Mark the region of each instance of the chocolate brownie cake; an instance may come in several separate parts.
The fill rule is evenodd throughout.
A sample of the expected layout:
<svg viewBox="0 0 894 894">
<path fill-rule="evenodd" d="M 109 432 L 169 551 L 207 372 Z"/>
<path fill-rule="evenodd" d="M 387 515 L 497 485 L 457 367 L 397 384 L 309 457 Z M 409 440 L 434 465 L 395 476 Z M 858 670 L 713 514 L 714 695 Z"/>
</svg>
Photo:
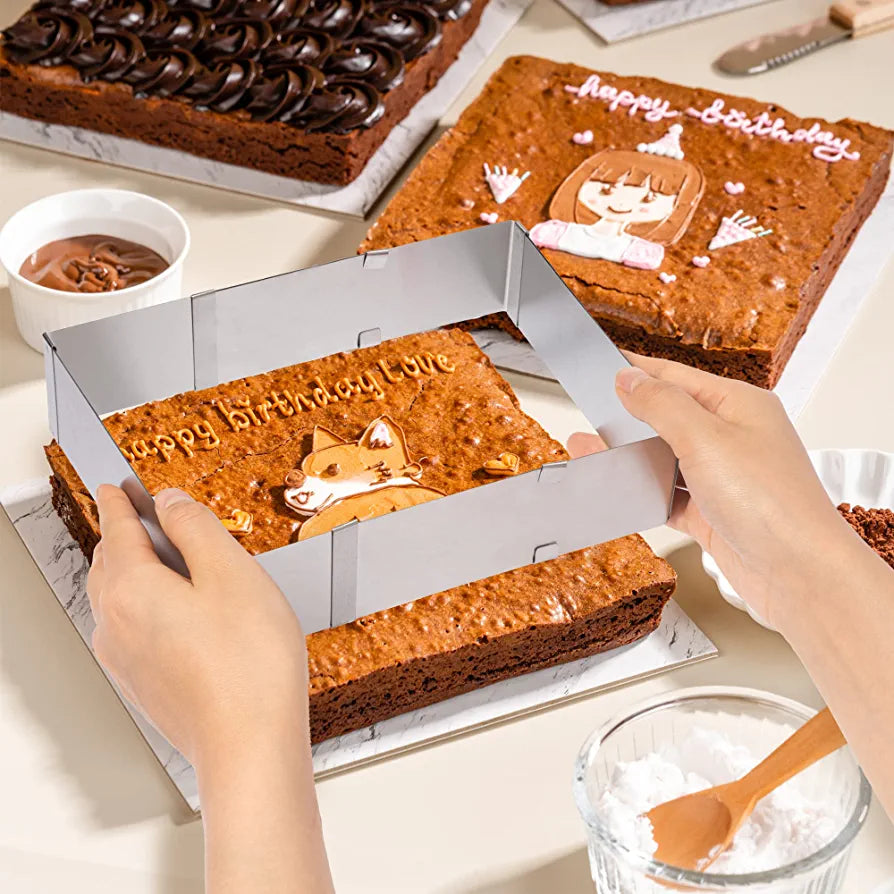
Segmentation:
<svg viewBox="0 0 894 894">
<path fill-rule="evenodd" d="M 532 57 L 509 58 L 456 123 L 430 150 L 370 230 L 360 250 L 379 249 L 507 219 L 519 220 L 571 290 L 616 343 L 633 351 L 673 359 L 769 388 L 775 384 L 852 241 L 886 185 L 892 153 L 892 133 L 854 120 L 803 119 L 775 105 L 641 77 L 622 77 Z M 514 330 L 506 317 L 482 321 Z"/>
<path fill-rule="evenodd" d="M 104 423 L 151 492 L 177 485 L 211 507 L 247 550 L 256 554 L 326 530 L 353 517 L 368 517 L 469 488 L 567 456 L 566 451 L 523 412 L 510 388 L 466 333 L 456 330 L 424 333 L 151 403 L 108 417 Z M 676 582 L 672 569 L 635 535 L 416 600 L 309 636 L 311 734 L 315 742 L 513 676 L 627 644 L 655 629 Z M 48 445 L 54 506 L 88 559 L 100 537 L 96 505 L 61 447 Z"/>
<path fill-rule="evenodd" d="M 249 0 L 42 0 L 4 32 L 0 50 L 0 109 L 44 122 L 91 129 L 279 175 L 324 183 L 345 184 L 354 179 L 389 133 L 450 66 L 476 28 L 488 0 Z"/>
<path fill-rule="evenodd" d="M 412 335 L 150 403 L 106 417 L 103 422 L 151 494 L 175 485 L 213 509 L 250 553 L 256 554 L 316 535 L 355 518 L 367 518 L 481 485 L 567 457 L 564 448 L 522 411 L 511 388 L 466 332 L 444 330 Z M 58 444 L 46 448 L 64 503 L 57 506 L 82 546 L 99 536 L 91 505 Z"/>
<path fill-rule="evenodd" d="M 635 641 L 658 627 L 662 610 L 675 589 L 675 571 L 652 551 L 641 537 L 634 535 L 441 593 L 308 636 L 311 736 L 316 742 L 514 676 L 588 656 Z"/>
<path fill-rule="evenodd" d="M 894 510 L 881 508 L 865 508 L 861 506 L 852 506 L 847 503 L 843 503 L 838 506 L 838 511 L 867 544 L 894 570 Z"/>
</svg>

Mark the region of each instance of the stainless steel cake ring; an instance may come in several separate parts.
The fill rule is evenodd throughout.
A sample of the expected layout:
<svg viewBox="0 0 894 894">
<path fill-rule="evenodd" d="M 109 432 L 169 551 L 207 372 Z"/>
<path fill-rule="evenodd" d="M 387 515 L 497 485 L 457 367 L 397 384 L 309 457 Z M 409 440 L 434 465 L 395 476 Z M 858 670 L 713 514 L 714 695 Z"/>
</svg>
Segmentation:
<svg viewBox="0 0 894 894">
<path fill-rule="evenodd" d="M 611 450 L 560 462 L 369 520 L 350 523 L 327 533 L 272 550 L 255 557 L 283 590 L 308 633 L 433 593 L 664 523 L 668 517 L 677 474 L 676 458 L 654 431 L 625 412 L 614 390 L 615 375 L 627 362 L 558 277 L 518 223 L 504 222 L 214 291 L 47 333 L 45 350 L 50 428 L 92 495 L 102 482 L 119 484 L 129 493 L 160 557 L 170 566 L 184 572 L 183 560 L 159 527 L 152 498 L 100 420 L 104 415 L 150 401 L 499 312 L 506 311 Z"/>
</svg>

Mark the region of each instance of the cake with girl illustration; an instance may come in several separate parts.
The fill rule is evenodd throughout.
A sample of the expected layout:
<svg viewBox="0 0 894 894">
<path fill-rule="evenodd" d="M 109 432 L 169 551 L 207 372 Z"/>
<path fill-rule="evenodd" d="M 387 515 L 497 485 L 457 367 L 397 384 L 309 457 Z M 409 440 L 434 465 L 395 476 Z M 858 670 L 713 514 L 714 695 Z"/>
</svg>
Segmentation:
<svg viewBox="0 0 894 894">
<path fill-rule="evenodd" d="M 361 251 L 374 251 L 451 232 L 517 221 L 594 320 L 619 347 L 682 362 L 769 388 L 776 384 L 862 224 L 885 189 L 894 151 L 894 134 L 862 122 L 803 117 L 774 103 L 640 76 L 624 76 L 530 56 L 507 58 L 455 124 L 438 139 L 369 231 Z M 499 326 L 518 339 L 523 337 L 509 313 L 457 323 L 465 329 Z"/>
</svg>

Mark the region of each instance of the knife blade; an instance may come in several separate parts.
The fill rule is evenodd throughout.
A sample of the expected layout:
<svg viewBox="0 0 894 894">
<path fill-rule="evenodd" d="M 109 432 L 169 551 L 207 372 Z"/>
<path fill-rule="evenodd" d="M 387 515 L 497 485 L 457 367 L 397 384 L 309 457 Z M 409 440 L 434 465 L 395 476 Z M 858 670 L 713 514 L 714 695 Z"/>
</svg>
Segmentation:
<svg viewBox="0 0 894 894">
<path fill-rule="evenodd" d="M 737 75 L 755 74 L 770 70 L 851 37 L 860 37 L 894 26 L 894 0 L 850 0 L 832 5 L 827 16 L 780 31 L 759 36 L 731 48 L 715 61 L 715 66 L 725 73 Z"/>
</svg>

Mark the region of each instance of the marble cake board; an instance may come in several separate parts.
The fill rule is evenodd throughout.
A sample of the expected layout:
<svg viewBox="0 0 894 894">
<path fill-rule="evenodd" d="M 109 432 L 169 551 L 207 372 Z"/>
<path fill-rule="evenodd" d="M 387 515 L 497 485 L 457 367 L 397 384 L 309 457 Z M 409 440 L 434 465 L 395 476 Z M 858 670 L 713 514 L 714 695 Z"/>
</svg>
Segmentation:
<svg viewBox="0 0 894 894">
<path fill-rule="evenodd" d="M 620 6 L 603 3 L 598 0 L 557 0 L 561 5 L 578 18 L 591 31 L 608 43 L 612 43 L 704 18 L 764 3 L 769 0 L 654 0 L 642 3 L 638 2 Z"/>
<path fill-rule="evenodd" d="M 434 88 L 421 98 L 402 121 L 397 124 L 357 178 L 345 187 L 303 181 L 202 158 L 179 151 L 81 128 L 50 124 L 0 112 L 0 138 L 91 160 L 185 180 L 298 205 L 363 218 L 419 145 L 428 135 L 483 62 L 534 0 L 490 0 L 483 13 L 478 27 Z"/>
<path fill-rule="evenodd" d="M 659 629 L 636 643 L 586 659 L 501 682 L 315 745 L 312 751 L 316 778 L 384 758 L 543 708 L 717 655 L 717 648 L 672 600 L 665 609 Z M 29 552 L 89 650 L 94 625 L 85 588 L 88 563 L 52 507 L 49 483 L 44 477 L 0 490 L 0 503 Z M 194 768 L 115 690 L 149 747 L 190 808 L 197 813 L 200 808 Z"/>
<path fill-rule="evenodd" d="M 780 399 L 792 419 L 798 418 L 836 351 L 844 339 L 850 325 L 894 251 L 891 235 L 894 231 L 894 172 L 872 213 L 864 223 L 821 301 L 804 335 L 797 345 L 774 391 Z M 503 330 L 474 330 L 473 336 L 481 349 L 485 351 L 497 367 L 555 381 L 547 367 L 526 342 L 519 342 Z"/>
</svg>

